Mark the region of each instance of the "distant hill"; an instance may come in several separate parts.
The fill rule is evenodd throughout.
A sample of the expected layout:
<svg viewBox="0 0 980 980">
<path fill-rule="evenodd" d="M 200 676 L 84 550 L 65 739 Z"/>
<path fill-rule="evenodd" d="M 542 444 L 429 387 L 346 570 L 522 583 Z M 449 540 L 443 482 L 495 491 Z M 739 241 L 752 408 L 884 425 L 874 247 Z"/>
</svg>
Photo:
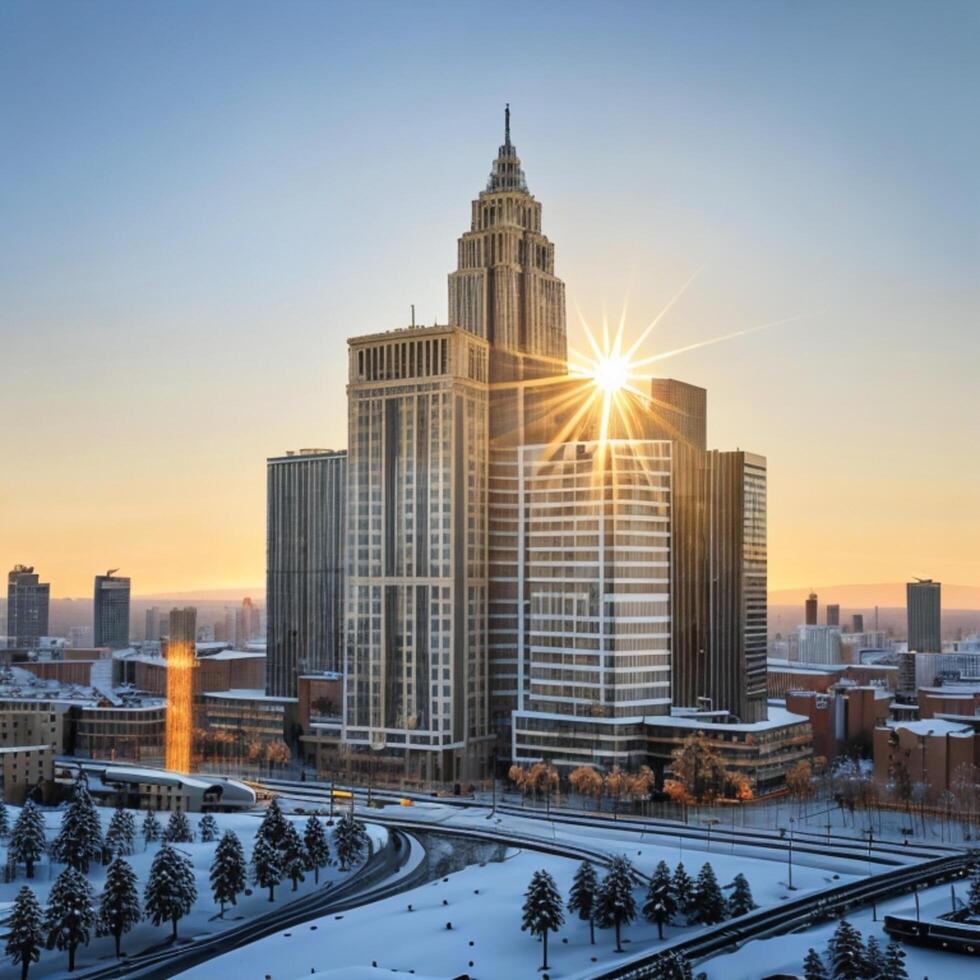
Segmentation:
<svg viewBox="0 0 980 980">
<path fill-rule="evenodd" d="M 877 584 L 820 585 L 769 591 L 769 605 L 801 605 L 811 590 L 817 593 L 821 608 L 827 603 L 837 603 L 844 607 L 858 610 L 872 608 L 877 605 L 881 607 L 904 608 L 906 601 L 906 583 L 883 583 Z M 942 605 L 944 610 L 980 610 L 980 586 L 955 585 L 943 582 L 942 587 Z"/>
<path fill-rule="evenodd" d="M 201 601 L 240 602 L 242 598 L 248 596 L 258 601 L 264 600 L 265 585 L 254 585 L 231 588 L 191 590 L 187 591 L 155 593 L 134 595 L 133 599 L 164 602 L 182 602 L 192 604 L 196 600 Z"/>
</svg>

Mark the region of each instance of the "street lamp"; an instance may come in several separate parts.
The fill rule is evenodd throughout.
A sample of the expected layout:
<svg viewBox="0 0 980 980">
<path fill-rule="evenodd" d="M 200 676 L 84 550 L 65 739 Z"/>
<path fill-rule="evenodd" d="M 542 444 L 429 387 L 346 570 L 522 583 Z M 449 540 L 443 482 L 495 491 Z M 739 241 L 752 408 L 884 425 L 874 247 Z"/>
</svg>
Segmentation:
<svg viewBox="0 0 980 980">
<path fill-rule="evenodd" d="M 794 818 L 790 817 L 790 828 L 788 834 L 788 890 L 796 890 L 793 884 L 792 875 L 793 867 L 792 863 L 793 829 Z M 787 831 L 785 827 L 780 827 L 779 832 L 782 839 L 787 839 Z"/>
<path fill-rule="evenodd" d="M 707 827 L 707 849 L 710 854 L 711 848 L 711 828 L 721 822 L 718 818 L 711 817 L 713 818 L 703 818 L 702 823 Z"/>
</svg>

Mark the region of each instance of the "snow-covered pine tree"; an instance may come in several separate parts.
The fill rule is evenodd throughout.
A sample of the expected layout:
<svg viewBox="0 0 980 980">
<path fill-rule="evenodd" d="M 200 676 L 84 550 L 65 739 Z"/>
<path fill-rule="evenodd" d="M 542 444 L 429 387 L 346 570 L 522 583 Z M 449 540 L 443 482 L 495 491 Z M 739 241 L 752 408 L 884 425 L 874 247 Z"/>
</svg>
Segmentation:
<svg viewBox="0 0 980 980">
<path fill-rule="evenodd" d="M 634 920 L 636 916 L 636 904 L 633 894 L 633 870 L 631 862 L 623 854 L 612 859 L 609 868 L 598 890 L 596 908 L 596 922 L 603 928 L 615 928 L 616 952 L 622 952 L 621 937 L 621 928 Z"/>
<path fill-rule="evenodd" d="M 323 825 L 315 815 L 311 815 L 307 821 L 304 831 L 304 842 L 307 860 L 307 870 L 312 870 L 317 884 L 319 880 L 319 871 L 330 863 L 330 853 L 328 840 Z"/>
<path fill-rule="evenodd" d="M 595 945 L 595 934 L 594 929 L 596 900 L 599 884 L 594 866 L 588 861 L 583 861 L 579 866 L 575 874 L 567 906 L 570 912 L 576 912 L 581 920 L 590 922 L 590 943 Z"/>
<path fill-rule="evenodd" d="M 252 858 L 252 874 L 254 882 L 261 887 L 269 889 L 269 902 L 275 901 L 275 887 L 281 882 L 283 875 L 280 852 L 265 839 L 256 835 Z"/>
<path fill-rule="evenodd" d="M 286 821 L 276 798 L 274 797 L 268 806 L 256 836 L 256 842 L 260 839 L 265 841 L 278 851 L 281 847 L 286 831 Z"/>
<path fill-rule="evenodd" d="M 77 946 L 87 944 L 96 921 L 93 894 L 89 883 L 80 871 L 69 865 L 58 876 L 49 893 L 44 926 L 48 936 L 46 944 L 49 949 L 67 950 L 69 962 L 68 968 L 69 972 L 74 970 Z"/>
<path fill-rule="evenodd" d="M 910 980 L 905 964 L 906 954 L 900 944 L 896 942 L 889 942 L 885 949 L 884 956 L 884 976 L 891 980 Z"/>
<path fill-rule="evenodd" d="M 564 922 L 564 916 L 562 910 L 562 901 L 553 877 L 545 870 L 539 870 L 534 873 L 525 895 L 521 929 L 543 939 L 543 960 L 541 969 L 548 969 L 548 936 L 550 932 L 558 930 Z"/>
<path fill-rule="evenodd" d="M 101 858 L 103 844 L 100 819 L 88 789 L 87 779 L 81 773 L 73 786 L 71 798 L 63 816 L 60 830 L 52 845 L 51 852 L 54 859 L 83 873 L 87 873 L 91 861 Z"/>
<path fill-rule="evenodd" d="M 286 830 L 283 840 L 281 852 L 282 868 L 284 876 L 292 881 L 292 891 L 296 892 L 299 882 L 304 881 L 307 861 L 306 851 L 301 837 L 291 821 L 287 821 Z"/>
<path fill-rule="evenodd" d="M 21 964 L 21 980 L 27 980 L 30 964 L 39 960 L 44 938 L 42 927 L 42 910 L 32 889 L 27 886 L 22 886 L 15 899 L 13 909 L 8 922 L 9 930 L 6 936 L 5 955 L 15 964 Z"/>
<path fill-rule="evenodd" d="M 109 825 L 105 839 L 106 848 L 115 856 L 127 856 L 132 854 L 135 846 L 136 828 L 135 817 L 127 810 L 120 808 L 115 811 Z"/>
<path fill-rule="evenodd" d="M 682 862 L 679 862 L 675 869 L 672 878 L 672 889 L 678 912 L 688 919 L 692 916 L 696 902 L 696 891 L 694 881 L 688 874 Z"/>
<path fill-rule="evenodd" d="M 170 843 L 192 843 L 194 839 L 194 833 L 186 814 L 179 808 L 172 812 L 166 828 L 163 833 L 163 841 Z"/>
<path fill-rule="evenodd" d="M 866 980 L 888 980 L 884 973 L 884 955 L 876 936 L 869 936 L 866 946 L 865 957 L 866 970 L 865 974 Z"/>
<path fill-rule="evenodd" d="M 737 873 L 732 883 L 732 891 L 727 903 L 728 912 L 729 916 L 741 916 L 758 908 L 753 899 L 749 883 L 742 873 Z"/>
<path fill-rule="evenodd" d="M 812 946 L 808 950 L 803 962 L 804 980 L 829 980 L 828 974 L 820 955 Z"/>
<path fill-rule="evenodd" d="M 676 901 L 673 894 L 670 869 L 665 861 L 660 861 L 656 867 L 650 882 L 645 903 L 642 911 L 648 921 L 656 923 L 658 927 L 658 935 L 661 940 L 664 938 L 663 927 L 671 923 L 677 911 Z"/>
<path fill-rule="evenodd" d="M 831 972 L 835 980 L 863 980 L 866 972 L 866 952 L 861 933 L 846 920 L 842 919 L 828 944 Z"/>
<path fill-rule="evenodd" d="M 980 866 L 978 866 L 974 872 L 972 877 L 967 899 L 967 906 L 972 915 L 980 915 Z"/>
<path fill-rule="evenodd" d="M 239 839 L 235 833 L 229 830 L 224 833 L 216 848 L 210 871 L 210 880 L 215 901 L 220 904 L 221 914 L 223 918 L 226 903 L 237 904 L 237 896 L 245 890 L 247 882 L 247 867 L 243 848 Z"/>
<path fill-rule="evenodd" d="M 172 938 L 177 939 L 177 926 L 179 919 L 190 912 L 197 897 L 193 867 L 190 859 L 177 851 L 166 841 L 155 856 L 150 868 L 149 875 L 144 892 L 144 909 L 155 926 L 169 920 L 172 924 Z"/>
<path fill-rule="evenodd" d="M 9 815 L 4 801 L 0 798 L 0 838 L 6 838 L 10 830 Z"/>
<path fill-rule="evenodd" d="M 108 867 L 106 879 L 99 901 L 98 935 L 110 935 L 114 937 L 117 958 L 121 956 L 121 942 L 122 936 L 140 922 L 142 918 L 136 875 L 130 865 L 121 857 L 117 856 Z"/>
<path fill-rule="evenodd" d="M 46 848 L 45 829 L 43 816 L 32 800 L 26 800 L 12 830 L 8 846 L 8 857 L 16 863 L 24 863 L 27 878 L 32 880 L 36 863 L 44 855 Z"/>
<path fill-rule="evenodd" d="M 146 844 L 160 840 L 162 832 L 162 827 L 153 809 L 147 811 L 142 824 L 142 835 Z"/>
<path fill-rule="evenodd" d="M 198 825 L 200 840 L 205 843 L 209 843 L 218 840 L 220 832 L 216 819 L 212 814 L 208 813 L 203 815 Z"/>
<path fill-rule="evenodd" d="M 693 921 L 705 925 L 718 923 L 724 921 L 727 911 L 726 904 L 713 869 L 710 863 L 705 863 L 700 870 L 695 884 L 696 902 L 692 915 Z"/>
<path fill-rule="evenodd" d="M 334 843 L 334 849 L 342 871 L 347 871 L 362 858 L 368 844 L 368 837 L 362 824 L 355 819 L 352 813 L 347 812 L 339 821 L 333 831 Z"/>
</svg>

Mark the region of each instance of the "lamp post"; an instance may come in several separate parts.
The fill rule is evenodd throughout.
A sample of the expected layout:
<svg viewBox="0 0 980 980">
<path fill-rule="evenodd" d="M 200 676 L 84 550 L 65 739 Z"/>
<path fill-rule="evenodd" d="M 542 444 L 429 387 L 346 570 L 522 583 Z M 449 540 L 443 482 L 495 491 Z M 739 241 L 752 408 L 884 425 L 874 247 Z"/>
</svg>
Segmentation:
<svg viewBox="0 0 980 980">
<path fill-rule="evenodd" d="M 796 890 L 793 884 L 792 875 L 793 868 L 792 861 L 793 833 L 793 826 L 794 820 L 791 816 L 790 821 L 790 828 L 788 832 L 788 890 Z M 779 831 L 781 839 L 787 839 L 787 829 L 780 826 Z"/>
<path fill-rule="evenodd" d="M 711 848 L 711 833 L 712 827 L 716 825 L 720 822 L 719 818 L 703 818 L 702 823 L 707 827 L 707 849 L 710 854 Z"/>
</svg>

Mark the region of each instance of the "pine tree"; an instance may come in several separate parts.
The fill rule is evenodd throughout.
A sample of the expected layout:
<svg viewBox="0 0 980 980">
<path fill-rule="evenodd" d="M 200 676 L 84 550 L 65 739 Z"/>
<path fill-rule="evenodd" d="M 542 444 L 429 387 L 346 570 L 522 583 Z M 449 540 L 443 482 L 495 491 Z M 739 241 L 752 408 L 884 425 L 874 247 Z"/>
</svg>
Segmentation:
<svg viewBox="0 0 980 980">
<path fill-rule="evenodd" d="M 115 856 L 127 856 L 133 853 L 135 847 L 136 829 L 136 823 L 132 813 L 124 809 L 117 809 L 110 821 L 105 840 L 106 848 Z"/>
<path fill-rule="evenodd" d="M 677 907 L 672 889 L 671 872 L 665 861 L 660 861 L 656 867 L 649 885 L 646 902 L 643 908 L 643 913 L 648 921 L 656 923 L 658 927 L 658 935 L 661 941 L 664 937 L 663 926 L 671 923 L 677 911 Z"/>
<path fill-rule="evenodd" d="M 62 818 L 61 828 L 52 845 L 53 859 L 87 874 L 91 860 L 101 858 L 103 845 L 100 820 L 97 811 L 89 793 L 87 779 L 80 774 L 73 787 L 71 798 Z"/>
<path fill-rule="evenodd" d="M 200 840 L 206 843 L 210 843 L 218 840 L 220 831 L 216 820 L 212 814 L 208 813 L 203 815 L 199 823 L 199 830 Z"/>
<path fill-rule="evenodd" d="M 322 824 L 314 814 L 307 821 L 304 831 L 304 841 L 307 859 L 307 870 L 313 870 L 317 885 L 319 881 L 319 870 L 330 863 L 330 850 L 325 830 Z"/>
<path fill-rule="evenodd" d="M 163 835 L 163 841 L 170 843 L 192 843 L 195 838 L 189 820 L 182 810 L 178 808 L 172 812 Z"/>
<path fill-rule="evenodd" d="M 222 837 L 217 846 L 210 871 L 210 880 L 215 901 L 219 903 L 223 917 L 226 903 L 237 904 L 237 896 L 245 890 L 247 882 L 247 867 L 244 852 L 240 841 L 236 834 L 229 830 Z"/>
<path fill-rule="evenodd" d="M 6 955 L 15 965 L 21 963 L 21 980 L 27 980 L 30 964 L 38 961 L 44 940 L 42 928 L 42 910 L 32 889 L 24 885 L 16 897 L 9 921 L 9 930 L 5 950 Z"/>
<path fill-rule="evenodd" d="M 273 798 L 266 811 L 256 836 L 256 841 L 262 839 L 272 846 L 277 851 L 281 849 L 286 832 L 287 823 L 276 798 Z"/>
<path fill-rule="evenodd" d="M 162 827 L 155 813 L 152 809 L 148 810 L 142 824 L 142 835 L 146 844 L 160 840 L 162 832 Z"/>
<path fill-rule="evenodd" d="M 828 944 L 833 980 L 863 980 L 866 972 L 866 952 L 861 933 L 850 924 L 846 919 L 842 919 Z"/>
<path fill-rule="evenodd" d="M 55 881 L 49 894 L 44 927 L 48 934 L 47 947 L 67 950 L 69 959 L 68 972 L 74 971 L 76 951 L 79 945 L 87 944 L 96 921 L 94 899 L 90 885 L 81 872 L 69 865 L 61 873 Z"/>
<path fill-rule="evenodd" d="M 595 934 L 594 929 L 596 900 L 599 884 L 595 869 L 591 862 L 583 861 L 579 866 L 575 874 L 568 902 L 568 908 L 570 912 L 577 912 L 580 919 L 589 922 L 590 928 L 590 942 L 595 945 Z"/>
<path fill-rule="evenodd" d="M 193 867 L 189 858 L 177 852 L 169 843 L 165 842 L 155 856 L 151 866 L 144 894 L 144 906 L 147 915 L 156 926 L 167 920 L 172 923 L 172 938 L 177 939 L 177 924 L 179 919 L 190 912 L 197 897 Z"/>
<path fill-rule="evenodd" d="M 694 908 L 692 918 L 697 923 L 707 925 L 722 922 L 726 917 L 726 904 L 712 867 L 709 863 L 705 863 L 700 870 L 695 884 L 696 904 Z"/>
<path fill-rule="evenodd" d="M 596 922 L 603 928 L 613 927 L 615 931 L 617 952 L 622 952 L 621 937 L 621 927 L 634 921 L 636 914 L 636 903 L 632 892 L 633 884 L 633 867 L 626 856 L 618 856 L 613 859 L 597 893 Z"/>
<path fill-rule="evenodd" d="M 142 920 L 136 875 L 128 863 L 121 857 L 116 857 L 108 867 L 105 884 L 100 897 L 98 935 L 110 935 L 114 937 L 117 958 L 121 956 L 121 937 Z"/>
<path fill-rule="evenodd" d="M 676 905 L 679 912 L 688 919 L 692 916 L 696 905 L 696 891 L 693 879 L 688 875 L 682 862 L 676 866 L 672 879 L 672 889 Z"/>
<path fill-rule="evenodd" d="M 46 848 L 45 829 L 43 816 L 32 800 L 26 800 L 12 830 L 8 847 L 8 857 L 15 862 L 24 864 L 27 878 L 33 879 L 35 864 L 44 855 Z"/>
<path fill-rule="evenodd" d="M 732 884 L 732 891 L 727 904 L 729 916 L 740 916 L 759 908 L 753 899 L 749 883 L 743 874 L 737 873 Z"/>
<path fill-rule="evenodd" d="M 884 957 L 883 952 L 876 937 L 869 936 L 866 947 L 865 958 L 866 969 L 865 974 L 866 980 L 887 980 L 883 972 L 884 968 Z"/>
<path fill-rule="evenodd" d="M 541 969 L 548 969 L 548 938 L 549 932 L 558 930 L 564 922 L 564 916 L 562 910 L 562 901 L 553 878 L 547 871 L 541 870 L 534 873 L 525 895 L 523 910 L 522 931 L 528 931 L 533 935 L 541 937 L 543 944 L 543 960 Z"/>
<path fill-rule="evenodd" d="M 258 886 L 269 889 L 269 902 L 275 901 L 274 889 L 281 882 L 283 875 L 280 852 L 266 840 L 257 835 L 253 849 L 252 860 L 252 868 L 253 880 Z"/>
<path fill-rule="evenodd" d="M 341 819 L 336 826 L 333 833 L 334 841 L 334 848 L 342 871 L 347 871 L 362 858 L 368 843 L 368 838 L 362 824 L 355 819 L 352 813 L 347 813 Z"/>
<path fill-rule="evenodd" d="M 825 967 L 822 959 L 815 949 L 811 947 L 808 950 L 803 962 L 804 976 L 804 980 L 829 980 L 828 974 Z"/>
<path fill-rule="evenodd" d="M 0 797 L 0 838 L 5 838 L 10 831 L 9 816 L 4 800 Z"/>
<path fill-rule="evenodd" d="M 896 942 L 889 942 L 884 953 L 884 969 L 883 976 L 891 980 L 910 980 L 905 964 L 906 955 L 901 945 Z"/>
<path fill-rule="evenodd" d="M 307 857 L 303 841 L 292 822 L 287 822 L 287 829 L 283 841 L 281 852 L 283 874 L 292 881 L 292 891 L 297 891 L 298 883 L 305 880 L 304 872 L 307 864 Z"/>
<path fill-rule="evenodd" d="M 980 867 L 978 867 L 973 874 L 967 900 L 967 905 L 970 912 L 975 915 L 980 915 Z"/>
</svg>

